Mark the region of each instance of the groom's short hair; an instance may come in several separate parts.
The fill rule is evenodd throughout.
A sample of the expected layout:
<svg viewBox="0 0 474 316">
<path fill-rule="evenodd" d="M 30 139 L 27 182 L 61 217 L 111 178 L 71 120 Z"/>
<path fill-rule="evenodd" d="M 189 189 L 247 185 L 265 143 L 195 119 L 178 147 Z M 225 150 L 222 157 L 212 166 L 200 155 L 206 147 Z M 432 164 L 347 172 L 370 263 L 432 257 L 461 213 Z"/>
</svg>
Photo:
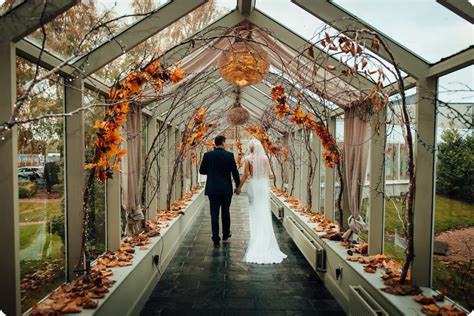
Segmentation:
<svg viewBox="0 0 474 316">
<path fill-rule="evenodd" d="M 219 135 L 217 136 L 216 136 L 214 141 L 216 146 L 220 146 L 223 145 L 224 141 L 225 143 L 226 138 L 224 136 L 220 135 Z"/>
</svg>

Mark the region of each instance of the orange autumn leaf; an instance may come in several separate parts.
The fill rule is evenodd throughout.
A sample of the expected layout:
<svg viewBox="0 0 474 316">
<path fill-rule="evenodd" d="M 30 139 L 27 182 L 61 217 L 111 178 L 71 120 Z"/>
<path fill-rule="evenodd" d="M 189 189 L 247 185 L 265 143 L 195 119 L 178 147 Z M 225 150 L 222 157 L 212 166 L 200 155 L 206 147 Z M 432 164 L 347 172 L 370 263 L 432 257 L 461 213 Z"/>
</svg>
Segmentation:
<svg viewBox="0 0 474 316">
<path fill-rule="evenodd" d="M 170 75 L 170 79 L 173 83 L 177 83 L 182 80 L 185 76 L 185 72 L 183 69 L 177 68 L 172 71 Z"/>
</svg>

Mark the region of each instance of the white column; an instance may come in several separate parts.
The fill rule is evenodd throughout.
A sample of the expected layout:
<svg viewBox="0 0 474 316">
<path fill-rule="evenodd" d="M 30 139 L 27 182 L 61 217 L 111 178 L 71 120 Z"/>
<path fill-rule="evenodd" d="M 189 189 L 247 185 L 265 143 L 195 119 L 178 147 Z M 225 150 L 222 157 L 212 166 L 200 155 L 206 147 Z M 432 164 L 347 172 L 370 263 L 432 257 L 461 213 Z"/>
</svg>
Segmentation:
<svg viewBox="0 0 474 316">
<path fill-rule="evenodd" d="M 334 205 L 335 207 L 335 194 L 334 190 L 335 174 L 335 168 L 331 169 L 324 166 L 326 168 L 325 179 L 325 200 L 324 215 L 327 220 L 334 220 L 335 218 Z M 331 117 L 328 123 L 328 127 L 331 134 L 335 137 L 336 121 L 335 117 Z"/>
<path fill-rule="evenodd" d="M 178 166 L 178 169 L 176 173 L 175 190 L 175 199 L 177 200 L 181 198 L 181 193 L 182 185 L 181 181 L 182 171 L 181 166 Z M 178 129 L 176 129 L 175 134 L 175 158 L 177 158 L 179 153 L 179 145 L 181 142 L 181 138 L 182 132 Z M 182 163 L 184 164 L 184 160 Z"/>
<path fill-rule="evenodd" d="M 166 194 L 168 194 L 168 187 L 169 181 L 168 177 L 169 173 L 169 154 L 168 156 L 169 140 L 168 138 L 170 126 L 163 128 L 166 129 L 162 132 L 161 139 L 162 145 L 160 145 L 162 148 L 160 158 L 160 200 L 159 198 L 160 205 L 160 209 L 166 208 Z M 167 123 L 162 123 L 165 124 Z"/>
<path fill-rule="evenodd" d="M 168 134 L 167 132 L 168 140 L 168 148 L 167 152 L 168 158 L 168 166 L 169 170 L 168 175 L 168 190 L 171 183 L 171 179 L 175 160 L 176 152 L 175 133 L 176 135 L 175 128 L 171 125 L 168 129 Z M 175 201 L 174 197 L 176 186 L 177 185 L 174 185 L 171 192 L 171 202 Z"/>
<path fill-rule="evenodd" d="M 301 183 L 301 178 L 302 156 L 302 134 L 301 130 L 297 130 L 295 133 L 295 167 L 294 165 L 295 171 L 294 190 L 294 194 L 296 198 L 300 199 L 302 198 L 301 189 L 302 188 Z"/>
<path fill-rule="evenodd" d="M 74 271 L 79 260 L 81 252 L 83 212 L 83 192 L 86 174 L 84 168 L 85 157 L 84 122 L 84 116 L 82 110 L 78 113 L 65 119 L 65 127 L 66 135 L 65 150 L 66 166 L 65 170 L 66 196 L 66 247 L 67 279 L 70 280 L 74 278 Z M 75 79 L 72 81 L 66 81 L 65 94 L 65 103 L 66 113 L 82 107 L 83 103 L 84 84 L 82 79 Z"/>
<path fill-rule="evenodd" d="M 2 206 L 0 225 L 0 232 L 1 236 L 0 251 L 2 254 L 2 260 L 0 260 L 0 270 L 2 273 L 0 291 L 0 308 L 8 315 L 21 315 L 21 309 L 20 304 L 21 300 L 20 296 L 19 231 L 18 183 L 17 168 L 17 127 L 13 127 L 12 129 L 4 134 L 5 139 L 0 139 L 0 199 Z M 2 88 L 2 102 L 0 105 L 0 122 L 4 122 L 8 120 L 12 112 L 13 106 L 16 101 L 16 60 L 15 45 L 10 42 L 6 43 L 0 43 L 0 85 Z"/>
<path fill-rule="evenodd" d="M 372 255 L 384 253 L 384 223 L 385 201 L 384 197 L 385 181 L 385 172 L 384 159 L 385 153 L 386 131 L 385 116 L 386 118 L 386 108 L 378 115 L 374 115 L 371 120 L 371 135 L 369 167 L 370 173 L 370 182 L 368 220 L 369 230 L 368 234 L 369 254 Z"/>
<path fill-rule="evenodd" d="M 435 164 L 435 154 L 434 149 L 436 137 L 436 106 L 435 101 L 437 80 L 434 78 L 427 79 L 418 79 L 417 84 L 416 126 L 418 137 L 415 139 L 416 153 L 415 163 L 416 167 L 416 191 L 414 205 L 414 238 L 415 256 L 412 273 L 412 279 L 415 285 L 431 287 L 434 222 Z"/>
<path fill-rule="evenodd" d="M 150 165 L 148 171 L 149 172 L 148 183 L 145 185 L 148 185 L 148 201 L 149 207 L 147 213 L 147 217 L 150 219 L 154 219 L 158 208 L 158 197 L 155 193 L 157 185 L 158 180 L 157 175 L 157 164 L 156 160 L 153 160 L 155 156 L 155 152 L 152 148 L 153 146 L 153 142 L 157 133 L 157 123 L 155 119 L 151 117 L 148 122 L 147 129 L 147 151 L 151 149 L 151 153 L 149 157 L 149 163 Z M 155 146 L 156 149 L 156 143 Z"/>
<path fill-rule="evenodd" d="M 313 182 L 311 190 L 312 198 L 312 212 L 320 212 L 320 175 L 321 161 L 319 161 L 319 157 L 321 156 L 321 143 L 320 138 L 313 134 L 312 144 L 311 144 L 315 159 L 318 159 L 318 161 L 315 166 Z"/>
<path fill-rule="evenodd" d="M 303 132 L 301 130 L 301 138 L 300 136 L 301 142 L 301 161 L 302 165 L 301 166 L 300 187 L 301 193 L 300 195 L 304 205 L 307 205 L 308 198 L 307 194 L 308 190 L 307 191 L 307 186 L 309 167 L 308 165 L 309 161 L 308 157 L 308 153 L 306 149 L 306 137 L 305 137 Z"/>
<path fill-rule="evenodd" d="M 106 196 L 107 200 L 106 215 L 107 230 L 106 239 L 107 250 L 111 251 L 115 251 L 120 248 L 121 236 L 121 211 L 120 188 L 120 175 L 118 172 L 114 172 L 113 179 L 107 180 L 106 189 Z"/>
</svg>

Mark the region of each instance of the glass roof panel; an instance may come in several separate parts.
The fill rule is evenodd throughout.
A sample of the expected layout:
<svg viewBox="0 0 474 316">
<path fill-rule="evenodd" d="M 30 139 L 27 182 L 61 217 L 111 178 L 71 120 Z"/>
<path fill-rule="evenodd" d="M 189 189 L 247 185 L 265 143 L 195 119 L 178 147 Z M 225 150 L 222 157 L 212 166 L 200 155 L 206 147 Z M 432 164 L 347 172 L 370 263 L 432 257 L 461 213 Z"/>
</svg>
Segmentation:
<svg viewBox="0 0 474 316">
<path fill-rule="evenodd" d="M 333 3 L 362 20 L 406 47 L 410 50 L 429 62 L 433 63 L 467 48 L 474 43 L 474 26 L 445 7 L 432 0 L 347 0 L 332 0 Z"/>
<path fill-rule="evenodd" d="M 96 74 L 105 80 L 107 84 L 112 84 L 122 72 L 127 73 L 127 68 L 134 68 L 137 63 L 147 63 L 169 49 L 203 29 L 222 17 L 235 9 L 237 5 L 236 0 L 211 0 L 202 6 L 162 30 L 111 63 L 98 70 Z"/>
<path fill-rule="evenodd" d="M 305 10 L 291 2 L 291 0 L 256 0 L 256 8 L 260 11 L 308 41 L 313 43 L 321 40 L 322 32 L 327 32 L 332 36 L 338 34 L 339 32 L 321 20 Z M 371 59 L 376 68 L 388 68 L 393 70 L 393 65 L 381 57 L 367 49 L 363 51 L 374 58 Z M 388 71 L 384 71 L 384 84 L 387 85 L 395 81 L 394 75 Z M 353 58 L 347 58 L 342 61 L 351 67 L 355 64 Z M 378 74 L 368 75 L 376 82 Z M 407 72 L 401 71 L 403 77 L 407 76 Z M 322 49 L 323 48 L 318 42 L 317 46 Z"/>
<path fill-rule="evenodd" d="M 13 9 L 19 5 L 25 2 L 25 0 L 0 0 L 0 16 L 4 14 Z"/>
<path fill-rule="evenodd" d="M 143 18 L 144 13 L 150 12 L 170 2 L 170 0 L 141 0 L 137 1 L 129 0 L 123 0 L 119 1 L 115 0 L 84 0 L 62 14 L 58 16 L 53 20 L 45 25 L 46 39 L 44 43 L 47 51 L 63 59 L 68 59 L 85 53 L 105 42 L 118 33 L 137 21 Z M 40 28 L 26 38 L 30 40 L 41 47 L 43 42 L 43 33 Z M 138 3 L 142 5 L 134 7 L 131 3 Z M 76 23 L 79 19 L 82 23 Z"/>
<path fill-rule="evenodd" d="M 474 104 L 474 65 L 469 66 L 443 76 L 438 79 L 438 99 L 443 102 L 450 103 L 467 103 Z"/>
</svg>

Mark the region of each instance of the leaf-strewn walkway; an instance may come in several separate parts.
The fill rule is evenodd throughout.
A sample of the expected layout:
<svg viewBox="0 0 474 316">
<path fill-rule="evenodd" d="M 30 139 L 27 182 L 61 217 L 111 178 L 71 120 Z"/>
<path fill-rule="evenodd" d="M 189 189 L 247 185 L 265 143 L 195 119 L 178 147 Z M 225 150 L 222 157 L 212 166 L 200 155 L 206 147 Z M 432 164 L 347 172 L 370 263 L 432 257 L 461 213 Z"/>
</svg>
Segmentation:
<svg viewBox="0 0 474 316">
<path fill-rule="evenodd" d="M 308 264 L 280 223 L 274 218 L 274 227 L 281 249 L 289 256 L 281 265 L 249 265 L 242 262 L 249 236 L 247 199 L 244 194 L 238 197 L 234 196 L 231 208 L 231 230 L 233 235 L 229 243 L 223 243 L 220 248 L 214 249 L 210 237 L 210 217 L 208 207 L 201 213 L 196 222 L 159 282 L 140 315 L 315 315 L 346 315 Z"/>
</svg>

